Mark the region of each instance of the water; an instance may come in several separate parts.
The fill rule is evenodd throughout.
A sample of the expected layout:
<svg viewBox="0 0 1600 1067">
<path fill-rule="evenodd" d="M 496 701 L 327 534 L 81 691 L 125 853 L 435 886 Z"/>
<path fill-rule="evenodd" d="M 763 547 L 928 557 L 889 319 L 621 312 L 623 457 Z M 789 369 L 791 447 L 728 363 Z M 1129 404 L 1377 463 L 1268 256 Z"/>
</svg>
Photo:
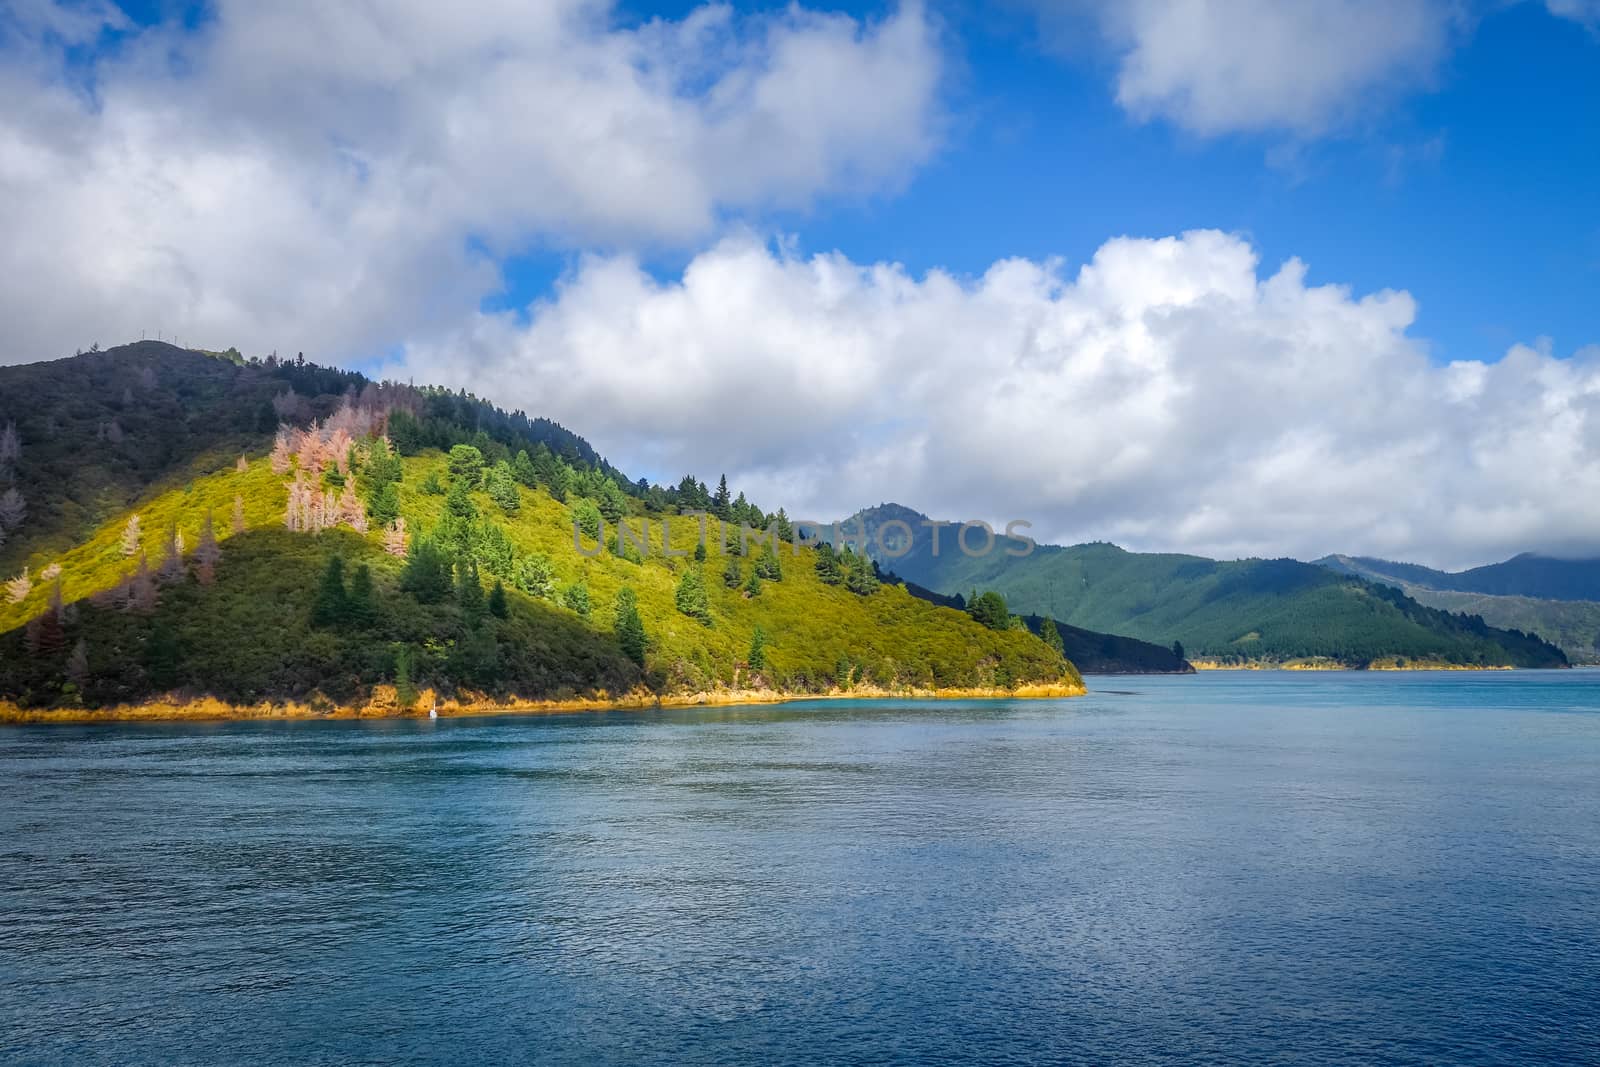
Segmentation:
<svg viewBox="0 0 1600 1067">
<path fill-rule="evenodd" d="M 16 1063 L 656 1062 L 1005 1063 L 1062 1062 L 1549 1063 L 1600 1059 L 1600 671 L 1544 674 L 1264 675 L 1097 679 L 1097 695 L 1065 702 L 811 703 L 778 707 L 440 721 L 0 729 L 0 1056 Z"/>
</svg>

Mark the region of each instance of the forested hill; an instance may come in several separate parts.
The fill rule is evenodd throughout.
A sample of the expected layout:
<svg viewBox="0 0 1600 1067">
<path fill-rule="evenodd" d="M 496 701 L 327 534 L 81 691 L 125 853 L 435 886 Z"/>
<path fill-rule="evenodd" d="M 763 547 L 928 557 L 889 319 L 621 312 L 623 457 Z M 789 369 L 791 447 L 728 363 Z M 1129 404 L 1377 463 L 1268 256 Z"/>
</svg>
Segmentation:
<svg viewBox="0 0 1600 1067">
<path fill-rule="evenodd" d="M 1322 660 L 1357 666 L 1393 662 L 1542 667 L 1567 665 L 1561 650 L 1527 633 L 1490 627 L 1483 620 L 1425 607 L 1395 589 L 1291 559 L 1220 562 L 1190 555 L 1133 553 L 1104 542 L 1067 547 L 1040 545 L 1024 556 L 1024 543 L 998 536 L 991 552 L 971 555 L 959 550 L 954 526 L 943 528 L 937 555 L 926 515 L 891 504 L 865 510 L 840 525 L 848 533 L 862 523 L 883 568 L 945 595 L 995 590 L 1017 611 L 1048 616 L 1073 626 L 1123 635 L 1166 646 L 1180 641 L 1191 660 L 1207 659 L 1226 663 L 1278 663 Z M 909 547 L 901 544 L 898 522 L 914 531 Z M 975 551 L 985 543 L 976 531 L 967 540 Z M 881 528 L 892 557 L 875 544 Z"/>
<path fill-rule="evenodd" d="M 1057 648 L 1021 627 L 993 627 L 880 582 L 866 556 L 824 548 L 749 544 L 736 536 L 699 539 L 702 508 L 731 523 L 789 526 L 782 509 L 769 514 L 739 494 L 686 477 L 674 488 L 628 482 L 569 431 L 455 392 L 385 384 L 295 361 L 254 361 L 145 343 L 52 363 L 0 370 L 0 510 L 7 541 L 0 579 L 0 707 L 6 714 L 219 700 L 235 706 L 292 700 L 310 707 L 411 707 L 425 689 L 467 702 L 695 698 L 759 690 L 797 693 L 932 690 L 1080 693 L 1082 679 Z"/>
<path fill-rule="evenodd" d="M 1328 556 L 1315 562 L 1332 570 L 1397 587 L 1422 604 L 1454 612 L 1478 615 L 1493 626 L 1526 630 L 1560 647 L 1574 663 L 1600 663 L 1600 560 L 1568 560 L 1525 554 L 1503 562 L 1452 574 L 1423 566 L 1362 557 Z"/>
<path fill-rule="evenodd" d="M 1600 559 L 1562 559 L 1525 553 L 1505 561 L 1458 572 L 1446 572 L 1414 564 L 1400 563 L 1366 557 L 1330 556 L 1317 561 L 1319 565 L 1376 580 L 1388 580 L 1437 590 L 1499 596 L 1515 596 L 1567 601 L 1600 601 Z"/>
<path fill-rule="evenodd" d="M 365 410 L 399 410 L 412 418 L 403 427 L 413 445 L 446 448 L 458 442 L 472 443 L 490 455 L 544 447 L 570 464 L 602 470 L 627 492 L 635 488 L 605 463 L 585 440 L 553 422 L 501 410 L 466 393 L 372 382 L 361 374 L 317 365 L 301 357 L 246 359 L 237 353 L 191 350 L 156 341 L 143 341 L 54 361 L 0 367 L 0 574 L 8 573 L 33 553 L 70 548 L 84 530 L 121 513 L 155 486 L 180 484 L 232 464 L 243 454 L 265 454 L 280 425 L 302 426 L 326 420 L 349 402 Z"/>
<path fill-rule="evenodd" d="M 1182 650 L 1122 636 L 1083 629 L 1055 620 L 1048 620 L 1055 629 L 1067 658 L 1084 674 L 1179 674 L 1194 673 L 1194 668 L 1181 654 Z M 965 611 L 968 607 L 965 596 L 941 594 L 888 573 L 889 580 L 901 582 L 907 590 L 920 599 Z M 1041 633 L 1047 620 L 1037 614 L 1019 617 L 1031 632 Z"/>
</svg>

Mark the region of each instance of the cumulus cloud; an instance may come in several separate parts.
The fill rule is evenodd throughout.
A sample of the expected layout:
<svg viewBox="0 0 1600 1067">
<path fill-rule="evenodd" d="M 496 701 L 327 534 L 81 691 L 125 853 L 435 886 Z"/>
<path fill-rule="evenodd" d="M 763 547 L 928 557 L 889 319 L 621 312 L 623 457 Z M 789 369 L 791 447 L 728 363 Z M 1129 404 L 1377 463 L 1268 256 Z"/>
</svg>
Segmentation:
<svg viewBox="0 0 1600 1067">
<path fill-rule="evenodd" d="M 1464 14 L 1457 0 L 1320 0 L 1314 3 L 1281 3 L 1274 0 L 1119 0 L 1103 3 L 1065 4 L 1039 0 L 1048 25 L 1065 15 L 1088 13 L 1118 57 L 1115 94 L 1120 105 L 1140 119 L 1164 118 L 1202 136 L 1233 132 L 1277 132 L 1309 137 L 1352 121 L 1375 102 L 1430 82 Z"/>
<path fill-rule="evenodd" d="M 802 258 L 745 236 L 728 239 L 695 258 L 680 278 L 661 283 L 625 257 L 590 257 L 528 316 L 486 315 L 448 340 L 408 350 L 392 369 L 468 386 L 576 426 L 624 469 L 661 478 L 726 473 L 760 502 L 822 519 L 891 497 L 942 518 L 1029 519 L 1046 540 L 1113 539 L 1132 546 L 1231 556 L 1360 552 L 1446 564 L 1474 563 L 1525 549 L 1590 549 L 1600 522 L 1600 348 L 1561 360 L 1545 348 L 1518 346 L 1497 361 L 1436 365 L 1409 331 L 1417 310 L 1409 294 L 1310 284 L 1297 259 L 1264 274 L 1250 245 L 1236 236 L 1201 230 L 1166 239 L 1111 239 L 1075 273 L 1059 262 L 999 261 L 979 278 L 910 274 L 894 264 L 857 264 L 836 253 Z"/>
<path fill-rule="evenodd" d="M 337 355 L 361 354 L 457 321 L 498 285 L 497 262 L 529 247 L 676 246 L 702 239 L 736 215 L 894 187 L 936 142 L 940 56 L 923 10 L 915 2 L 874 23 L 792 6 L 772 14 L 742 15 L 712 3 L 677 19 L 625 25 L 607 0 L 441 4 L 423 0 L 376 5 L 218 0 L 199 28 L 163 25 L 137 31 L 113 5 L 23 0 L 0 14 L 0 225 L 6 360 L 33 359 L 154 328 L 257 350 L 291 343 Z"/>
</svg>

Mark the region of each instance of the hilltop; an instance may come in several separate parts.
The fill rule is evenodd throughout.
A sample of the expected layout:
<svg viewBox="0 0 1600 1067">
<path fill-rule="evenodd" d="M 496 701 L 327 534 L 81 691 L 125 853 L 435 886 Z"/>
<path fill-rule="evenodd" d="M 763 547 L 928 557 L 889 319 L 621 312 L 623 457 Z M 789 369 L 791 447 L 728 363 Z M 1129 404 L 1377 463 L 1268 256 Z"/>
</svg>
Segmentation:
<svg viewBox="0 0 1600 1067">
<path fill-rule="evenodd" d="M 1600 663 L 1600 560 L 1566 560 L 1524 553 L 1506 561 L 1460 572 L 1446 572 L 1418 565 L 1337 554 L 1314 561 L 1322 567 L 1396 587 L 1421 604 L 1454 612 L 1479 616 L 1493 626 L 1527 631 L 1559 647 L 1574 663 Z"/>
<path fill-rule="evenodd" d="M 1003 595 L 1014 610 L 1051 617 L 1063 623 L 1167 646 L 1180 642 L 1190 659 L 1221 665 L 1423 665 L 1553 667 L 1567 665 L 1561 650 L 1527 633 L 1489 626 L 1483 619 L 1426 607 L 1389 586 L 1292 559 L 1220 561 L 1182 554 L 1133 553 L 1105 542 L 1073 546 L 1029 545 L 998 534 L 990 552 L 969 554 L 958 548 L 956 524 L 943 529 L 936 552 L 928 517 L 901 505 L 889 504 L 859 512 L 839 525 L 848 532 L 862 523 L 881 567 L 909 581 L 948 596 L 992 589 Z M 981 530 L 967 539 L 974 550 L 986 543 Z M 881 530 L 888 553 L 876 545 Z M 907 544 L 901 522 L 913 532 Z"/>
<path fill-rule="evenodd" d="M 864 555 L 788 544 L 751 546 L 712 533 L 697 551 L 700 521 L 684 513 L 704 509 L 735 523 L 788 525 L 740 496 L 687 478 L 673 488 L 630 482 L 567 429 L 459 393 L 376 382 L 295 359 L 254 361 L 145 343 L 45 364 L 0 369 L 0 429 L 18 441 L 1 483 L 27 501 L 25 513 L 7 528 L 0 634 L 0 695 L 21 709 L 81 711 L 215 701 L 225 710 L 289 704 L 324 712 L 341 707 L 397 712 L 437 696 L 466 705 L 694 700 L 789 694 L 1082 692 L 1080 675 L 1062 655 L 1027 630 L 996 630 L 881 581 Z"/>
</svg>

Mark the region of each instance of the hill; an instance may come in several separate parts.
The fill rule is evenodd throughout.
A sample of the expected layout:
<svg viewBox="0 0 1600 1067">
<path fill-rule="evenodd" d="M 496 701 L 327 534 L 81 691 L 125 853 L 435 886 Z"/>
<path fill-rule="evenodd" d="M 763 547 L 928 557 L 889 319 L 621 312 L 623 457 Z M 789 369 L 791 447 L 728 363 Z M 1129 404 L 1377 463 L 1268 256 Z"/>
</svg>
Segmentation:
<svg viewBox="0 0 1600 1067">
<path fill-rule="evenodd" d="M 870 693 L 893 690 L 1082 691 L 1076 669 L 1032 633 L 994 630 L 875 579 L 866 558 L 812 547 L 742 546 L 714 534 L 693 555 L 701 524 L 688 514 L 702 499 L 731 519 L 773 519 L 740 496 L 687 479 L 674 489 L 628 483 L 581 440 L 552 424 L 504 413 L 466 395 L 376 384 L 302 363 L 269 365 L 144 345 L 4 372 L 0 385 L 22 382 L 35 405 L 24 409 L 8 390 L 1 420 L 16 423 L 22 451 L 12 477 L 44 505 L 14 528 L 0 619 L 0 696 L 25 709 L 81 709 L 205 699 L 236 705 L 296 701 L 314 708 L 393 702 L 424 688 L 467 702 L 687 698 L 754 691 Z M 132 418 L 116 443 L 89 429 L 122 401 L 115 393 L 154 376 L 145 402 L 177 425 Z M 91 449 L 78 461 L 105 473 L 72 471 L 65 442 L 115 445 L 108 459 Z M 269 434 L 244 417 L 263 397 L 280 423 Z M 63 471 L 73 488 L 51 494 L 49 472 Z M 180 379 L 193 370 L 209 385 L 191 390 Z M 619 525 L 641 536 L 618 541 Z M 68 422 L 62 404 L 82 413 Z"/>
<path fill-rule="evenodd" d="M 1067 547 L 1028 544 L 997 535 L 991 551 L 979 552 L 987 540 L 981 530 L 968 535 L 972 554 L 959 550 L 954 526 L 942 529 L 937 547 L 926 515 L 892 504 L 866 510 L 839 524 L 847 534 L 863 529 L 882 566 L 908 580 L 947 595 L 986 589 L 1002 593 L 1015 610 L 1048 616 L 1074 626 L 1126 636 L 1161 645 L 1181 642 L 1190 658 L 1227 665 L 1317 663 L 1363 666 L 1378 664 L 1547 667 L 1567 665 L 1563 653 L 1538 638 L 1418 604 L 1396 589 L 1291 559 L 1220 562 L 1190 555 L 1133 553 L 1103 542 Z"/>
<path fill-rule="evenodd" d="M 1586 560 L 1569 561 L 1523 554 L 1503 563 L 1452 573 L 1415 565 L 1366 558 L 1335 555 L 1315 561 L 1320 566 L 1398 587 L 1419 603 L 1449 611 L 1480 616 L 1491 625 L 1530 632 L 1562 649 L 1573 663 L 1600 664 L 1600 600 L 1579 598 L 1595 595 L 1600 561 Z"/>
<path fill-rule="evenodd" d="M 1082 629 L 1053 619 L 1066 656 L 1084 675 L 1117 674 L 1182 674 L 1194 672 L 1194 667 L 1171 648 L 1127 637 Z M 961 595 L 943 595 L 890 574 L 889 580 L 898 582 L 919 599 L 965 611 L 965 598 Z M 1025 615 L 1022 620 L 1032 632 L 1039 633 L 1045 620 L 1039 615 Z"/>
</svg>

